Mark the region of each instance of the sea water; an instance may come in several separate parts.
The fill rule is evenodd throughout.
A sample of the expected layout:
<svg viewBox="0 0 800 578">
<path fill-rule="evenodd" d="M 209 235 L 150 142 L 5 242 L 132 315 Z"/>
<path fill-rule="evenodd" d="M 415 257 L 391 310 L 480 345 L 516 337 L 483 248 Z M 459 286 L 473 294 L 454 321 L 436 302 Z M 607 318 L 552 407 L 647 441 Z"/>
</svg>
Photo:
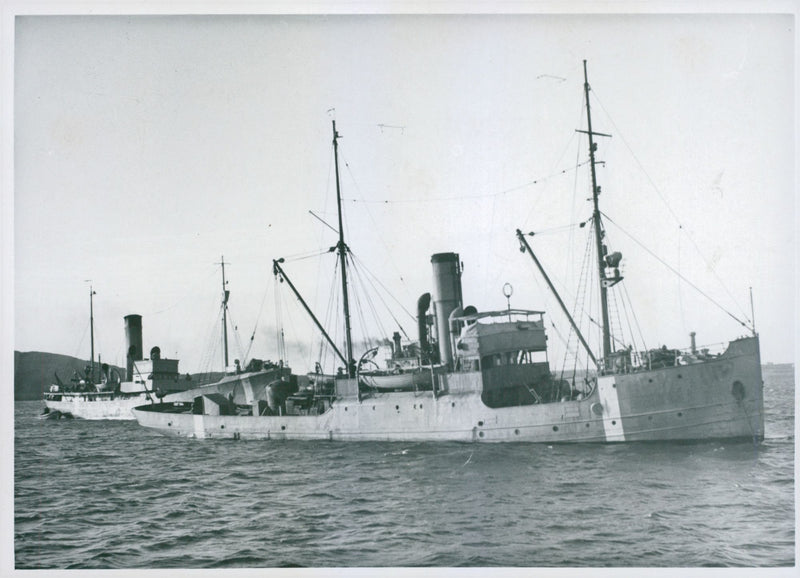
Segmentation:
<svg viewBox="0 0 800 578">
<path fill-rule="evenodd" d="M 766 366 L 765 373 L 766 440 L 762 441 L 595 445 L 327 442 L 196 440 L 165 437 L 128 422 L 37 419 L 42 403 L 18 402 L 15 407 L 14 488 L 14 561 L 16 569 L 92 569 L 145 568 L 466 566 L 553 567 L 683 567 L 706 566 L 783 567 L 795 564 L 794 451 L 794 377 L 790 366 Z"/>
</svg>

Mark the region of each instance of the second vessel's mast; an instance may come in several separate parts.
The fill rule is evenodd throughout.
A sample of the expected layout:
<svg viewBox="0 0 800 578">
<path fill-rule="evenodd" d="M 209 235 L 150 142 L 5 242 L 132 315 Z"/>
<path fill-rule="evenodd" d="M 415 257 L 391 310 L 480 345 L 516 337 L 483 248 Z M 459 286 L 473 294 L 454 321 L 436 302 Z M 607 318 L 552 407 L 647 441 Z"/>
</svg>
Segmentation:
<svg viewBox="0 0 800 578">
<path fill-rule="evenodd" d="M 229 363 L 227 324 L 227 304 L 230 292 L 226 289 L 225 268 L 224 256 L 221 256 L 222 282 L 223 293 L 222 296 L 222 305 L 223 321 L 222 325 L 223 343 L 223 354 L 224 364 L 223 369 L 226 370 Z"/>
<path fill-rule="evenodd" d="M 94 383 L 94 342 L 93 319 L 93 296 L 95 293 L 93 290 L 91 283 L 90 285 L 90 331 L 91 351 L 90 380 L 93 385 Z"/>
<path fill-rule="evenodd" d="M 337 204 L 338 210 L 339 240 L 337 246 L 340 262 L 342 281 L 343 304 L 345 320 L 346 354 L 347 359 L 346 370 L 348 377 L 354 377 L 352 364 L 353 360 L 349 305 L 347 285 L 346 255 L 347 247 L 344 240 L 342 212 L 342 202 L 339 179 L 338 156 L 338 141 L 339 135 L 336 129 L 335 120 L 332 121 L 333 131 L 333 140 L 336 180 Z"/>
</svg>

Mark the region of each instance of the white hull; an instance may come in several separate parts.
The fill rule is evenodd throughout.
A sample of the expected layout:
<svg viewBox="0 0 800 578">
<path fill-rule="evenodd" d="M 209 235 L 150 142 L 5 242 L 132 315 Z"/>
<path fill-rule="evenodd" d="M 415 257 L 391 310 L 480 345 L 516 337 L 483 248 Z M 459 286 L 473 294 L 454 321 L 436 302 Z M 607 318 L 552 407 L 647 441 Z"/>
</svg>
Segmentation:
<svg viewBox="0 0 800 578">
<path fill-rule="evenodd" d="M 339 398 L 319 415 L 294 415 L 274 416 L 193 414 L 170 404 L 138 407 L 132 412 L 140 424 L 163 433 L 193 438 L 333 440 L 354 441 L 568 442 L 609 442 L 740 438 L 763 439 L 763 402 L 757 338 L 739 340 L 720 358 L 699 364 L 600 377 L 596 387 L 586 399 L 581 400 L 496 408 L 489 407 L 481 400 L 481 372 L 444 375 L 442 382 L 447 392 L 403 392 L 370 394 L 359 401 L 355 396 Z"/>
<path fill-rule="evenodd" d="M 60 412 L 76 418 L 91 420 L 135 420 L 131 410 L 135 407 L 146 405 L 158 400 L 155 395 L 144 392 L 133 394 L 113 394 L 109 392 L 65 392 L 61 393 L 46 393 L 44 401 L 48 412 Z M 277 378 L 283 370 L 272 369 L 266 371 L 225 376 L 220 381 L 188 390 L 168 394 L 163 397 L 163 402 L 170 402 L 186 400 L 190 401 L 199 395 L 211 393 L 220 393 L 227 396 L 231 396 L 239 402 L 263 392 L 264 386 Z"/>
<path fill-rule="evenodd" d="M 100 398 L 98 394 L 88 393 L 63 393 L 44 400 L 48 412 L 59 412 L 63 414 L 68 414 L 76 418 L 91 420 L 130 420 L 135 419 L 131 411 L 134 407 L 146 404 L 150 402 L 144 393 L 140 395 L 133 395 L 129 397 L 116 397 L 104 396 Z"/>
</svg>

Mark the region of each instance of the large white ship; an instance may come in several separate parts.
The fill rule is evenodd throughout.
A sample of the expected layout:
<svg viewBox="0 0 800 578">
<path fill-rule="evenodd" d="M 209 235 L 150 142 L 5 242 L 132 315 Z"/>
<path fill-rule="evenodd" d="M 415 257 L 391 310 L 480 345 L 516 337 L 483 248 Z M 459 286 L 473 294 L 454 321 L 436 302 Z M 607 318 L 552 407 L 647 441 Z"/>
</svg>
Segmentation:
<svg viewBox="0 0 800 578">
<path fill-rule="evenodd" d="M 299 390 L 286 378 L 258 389 L 237 386 L 235 396 L 199 395 L 190 400 L 144 405 L 132 410 L 141 425 L 163 433 L 196 438 L 421 441 L 451 440 L 469 442 L 611 442 L 729 438 L 764 439 L 763 389 L 758 337 L 752 327 L 748 336 L 735 338 L 718 352 L 692 345 L 686 349 L 633 350 L 631 346 L 617 346 L 611 338 L 607 291 L 622 280 L 619 270 L 621 255 L 607 251 L 595 171 L 595 145 L 589 103 L 589 83 L 585 78 L 587 130 L 592 178 L 592 216 L 587 221 L 593 231 L 601 311 L 602 351 L 594 354 L 521 231 L 516 232 L 521 251 L 529 255 L 550 287 L 593 367 L 587 372 L 566 380 L 553 374 L 549 363 L 543 311 L 512 309 L 479 312 L 463 305 L 460 257 L 455 253 L 433 254 L 433 304 L 437 337 L 428 336 L 424 320 L 430 298 L 421 297 L 418 310 L 420 360 L 411 370 L 418 379 L 394 379 L 403 387 L 375 387 L 375 370 L 361 377 L 364 358 L 355 364 L 350 333 L 345 258 L 348 249 L 342 234 L 336 126 L 333 122 L 339 212 L 339 251 L 346 323 L 344 354 L 329 340 L 346 369 L 333 380 L 333 389 Z M 277 259 L 274 263 L 275 274 L 294 288 Z"/>
</svg>

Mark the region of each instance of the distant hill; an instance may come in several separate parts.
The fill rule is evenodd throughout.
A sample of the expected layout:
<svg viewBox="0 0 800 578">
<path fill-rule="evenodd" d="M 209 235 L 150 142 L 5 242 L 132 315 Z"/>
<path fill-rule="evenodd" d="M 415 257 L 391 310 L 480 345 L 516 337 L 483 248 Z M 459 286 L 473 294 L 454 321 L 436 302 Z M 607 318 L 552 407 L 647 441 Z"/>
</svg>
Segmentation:
<svg viewBox="0 0 800 578">
<path fill-rule="evenodd" d="M 14 351 L 14 400 L 32 400 L 41 399 L 43 392 L 49 389 L 50 385 L 56 383 L 56 373 L 63 383 L 68 383 L 75 371 L 82 375 L 89 361 L 64 355 L 40 352 L 22 352 Z M 120 373 L 124 376 L 124 370 Z"/>
<path fill-rule="evenodd" d="M 14 351 L 14 401 L 41 400 L 43 392 L 49 390 L 50 386 L 56 382 L 56 373 L 63 383 L 68 383 L 75 371 L 82 374 L 89 361 L 59 354 L 40 352 L 22 352 Z M 221 371 L 208 374 L 198 374 L 192 375 L 192 380 L 198 384 L 207 383 L 219 380 L 224 375 Z M 125 368 L 110 366 L 118 371 L 124 379 L 125 373 Z"/>
</svg>

